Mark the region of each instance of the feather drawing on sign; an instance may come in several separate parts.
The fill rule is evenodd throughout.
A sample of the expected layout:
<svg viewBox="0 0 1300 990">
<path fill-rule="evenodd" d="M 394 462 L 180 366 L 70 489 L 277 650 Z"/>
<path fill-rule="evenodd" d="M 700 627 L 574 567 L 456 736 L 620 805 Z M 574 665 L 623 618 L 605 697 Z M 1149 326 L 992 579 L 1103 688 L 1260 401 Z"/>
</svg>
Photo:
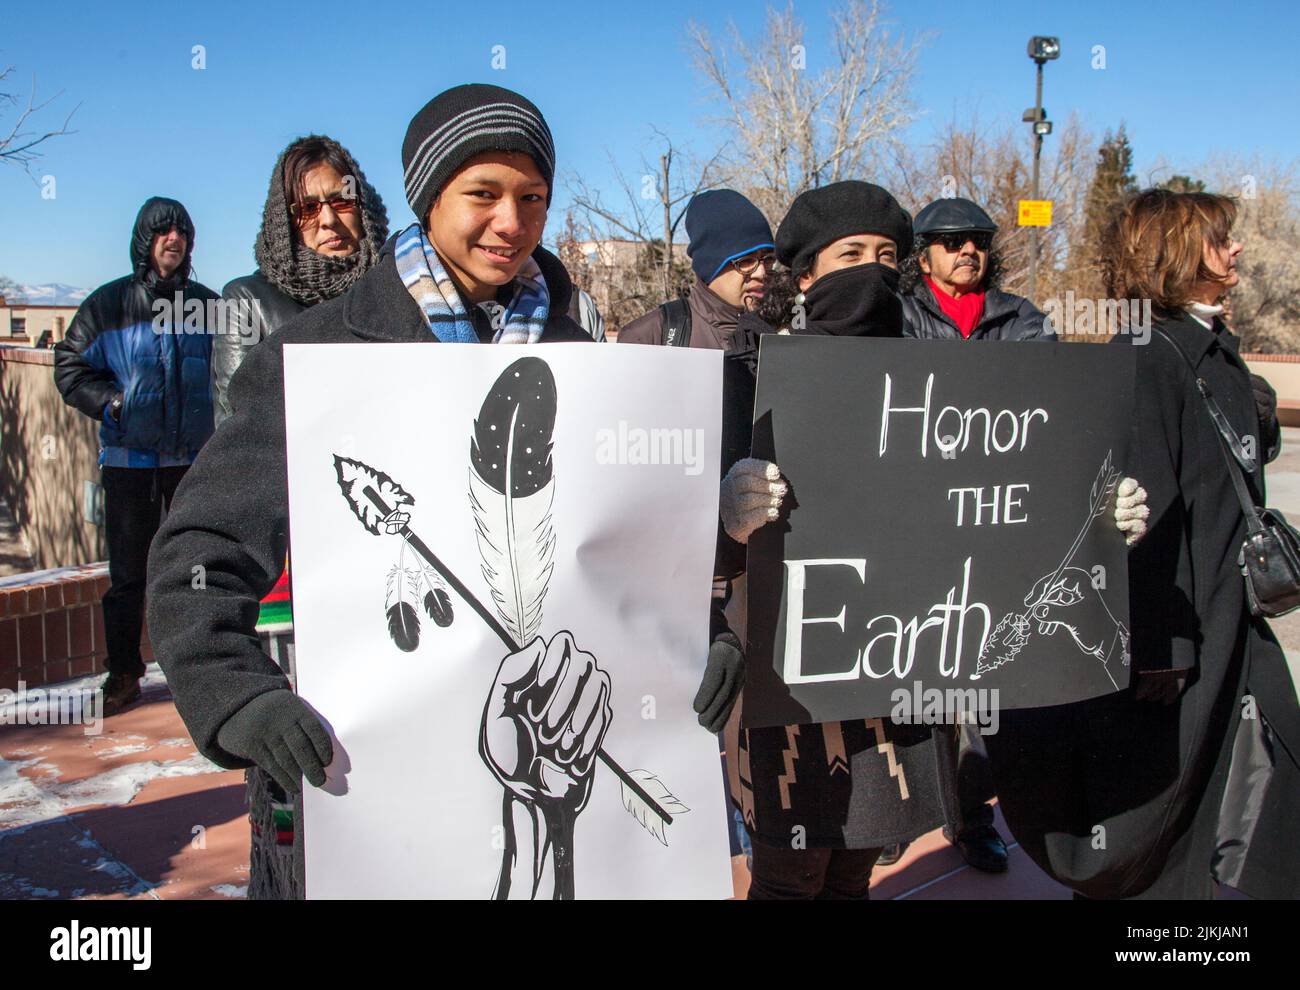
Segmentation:
<svg viewBox="0 0 1300 990">
<path fill-rule="evenodd" d="M 499 637 L 508 652 L 498 665 L 482 715 L 478 743 L 480 757 L 502 787 L 503 860 L 493 896 L 501 900 L 522 888 L 527 897 L 574 898 L 574 835 L 577 818 L 590 800 L 597 761 L 618 777 L 622 807 L 651 835 L 666 847 L 673 816 L 690 811 L 652 771 L 623 769 L 602 747 L 612 719 L 612 681 L 593 656 L 579 649 L 573 633 L 563 629 L 548 639 L 542 633 L 543 608 L 555 564 L 556 539 L 552 519 L 555 482 L 551 455 L 557 406 L 555 383 L 549 366 L 537 357 L 515 360 L 495 381 L 475 419 L 471 438 L 468 492 L 482 574 L 490 608 L 431 551 L 410 525 L 414 499 L 388 475 L 362 463 L 334 455 L 339 486 L 353 514 L 371 534 L 400 536 L 398 563 L 387 575 L 385 605 L 391 639 L 405 653 L 418 649 L 420 620 L 417 602 L 438 626 L 452 622 L 452 591 Z M 416 559 L 407 567 L 408 547 Z"/>
<path fill-rule="evenodd" d="M 1094 522 L 1106 515 L 1122 472 L 1112 466 L 1112 452 L 1108 452 L 1090 490 L 1088 511 L 1081 529 L 1057 568 L 1035 581 L 1024 598 L 1024 611 L 1005 614 L 983 645 L 972 680 L 1024 655 L 1050 652 L 1058 658 L 1062 644 L 1099 663 L 1100 669 L 1114 689 L 1119 690 L 1111 665 L 1128 666 L 1130 658 L 1130 634 L 1124 623 L 1116 619 L 1104 596 L 1104 582 L 1100 588 L 1089 569 L 1075 565 L 1075 559 Z"/>
<path fill-rule="evenodd" d="M 470 452 L 469 489 L 484 577 L 490 587 L 494 605 L 512 639 L 521 644 L 531 642 L 540 625 L 543 604 L 553 568 L 555 544 L 551 513 L 555 485 L 551 458 L 556 406 L 555 386 L 549 367 L 538 358 L 516 360 L 498 379 L 476 418 Z"/>
</svg>

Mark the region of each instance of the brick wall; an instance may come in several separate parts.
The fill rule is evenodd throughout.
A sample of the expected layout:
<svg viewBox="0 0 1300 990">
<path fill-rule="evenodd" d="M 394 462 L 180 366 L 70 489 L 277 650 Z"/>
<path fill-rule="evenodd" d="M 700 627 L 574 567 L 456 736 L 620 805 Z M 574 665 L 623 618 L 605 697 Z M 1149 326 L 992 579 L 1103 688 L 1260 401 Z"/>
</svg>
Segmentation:
<svg viewBox="0 0 1300 990">
<path fill-rule="evenodd" d="M 0 496 L 7 504 L 39 569 L 87 564 L 105 559 L 107 548 L 101 528 L 85 520 L 83 506 L 85 481 L 99 482 L 97 423 L 64 403 L 53 381 L 53 351 L 0 345 Z"/>
<path fill-rule="evenodd" d="M 29 573 L 0 581 L 0 689 L 13 690 L 21 679 L 29 688 L 103 671 L 107 654 L 100 601 L 109 584 L 108 569 L 106 563 Z M 146 634 L 142 639 L 142 655 L 147 663 L 154 659 Z"/>
</svg>

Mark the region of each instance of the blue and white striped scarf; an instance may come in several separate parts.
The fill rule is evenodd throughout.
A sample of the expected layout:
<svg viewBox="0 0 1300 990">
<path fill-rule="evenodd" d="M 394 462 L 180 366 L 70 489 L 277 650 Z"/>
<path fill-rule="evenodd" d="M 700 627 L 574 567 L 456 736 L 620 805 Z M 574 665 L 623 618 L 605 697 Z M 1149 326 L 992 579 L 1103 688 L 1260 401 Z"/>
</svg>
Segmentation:
<svg viewBox="0 0 1300 990">
<path fill-rule="evenodd" d="M 395 261 L 399 276 L 423 313 L 432 332 L 442 343 L 477 343 L 479 338 L 457 290 L 419 223 L 413 223 L 398 236 L 395 246 Z M 542 335 L 549 313 L 549 293 L 537 261 L 529 256 L 514 279 L 514 293 L 508 305 L 492 319 L 497 331 L 492 342 L 510 344 L 535 344 Z"/>
</svg>

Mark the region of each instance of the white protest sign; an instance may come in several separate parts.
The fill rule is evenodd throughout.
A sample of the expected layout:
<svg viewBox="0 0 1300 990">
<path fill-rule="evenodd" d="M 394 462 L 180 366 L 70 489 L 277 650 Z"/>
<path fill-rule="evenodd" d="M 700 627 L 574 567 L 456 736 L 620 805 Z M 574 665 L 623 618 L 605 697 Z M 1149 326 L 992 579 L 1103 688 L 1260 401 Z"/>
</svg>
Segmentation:
<svg viewBox="0 0 1300 990">
<path fill-rule="evenodd" d="M 287 345 L 285 375 L 298 690 L 331 727 L 337 750 L 326 787 L 305 794 L 306 888 L 309 897 L 725 897 L 731 894 L 728 828 L 716 738 L 699 727 L 691 707 L 707 653 L 708 613 L 717 522 L 721 356 L 715 352 L 561 344 L 540 346 Z"/>
</svg>

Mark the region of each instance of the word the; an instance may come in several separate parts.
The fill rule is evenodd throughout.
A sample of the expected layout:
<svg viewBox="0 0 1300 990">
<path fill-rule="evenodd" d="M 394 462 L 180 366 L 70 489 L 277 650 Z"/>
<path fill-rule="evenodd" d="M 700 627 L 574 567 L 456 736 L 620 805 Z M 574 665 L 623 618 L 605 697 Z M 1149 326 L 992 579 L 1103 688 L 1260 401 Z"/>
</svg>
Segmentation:
<svg viewBox="0 0 1300 990">
<path fill-rule="evenodd" d="M 1003 485 L 992 486 L 992 497 L 987 502 L 984 498 L 984 487 L 967 487 L 948 489 L 949 502 L 957 493 L 957 526 L 963 526 L 967 494 L 972 495 L 974 520 L 973 525 L 978 526 L 983 524 L 985 508 L 990 510 L 989 523 L 995 525 L 999 523 L 1008 524 L 1023 523 L 1028 521 L 1028 517 L 1022 514 L 1017 518 L 1012 517 L 1013 509 L 1019 509 L 1021 505 L 1020 496 L 1013 497 L 1012 490 L 1023 489 L 1021 494 L 1028 493 L 1029 484 L 1011 484 L 1006 486 L 1005 497 L 1001 494 Z"/>
<path fill-rule="evenodd" d="M 148 970 L 151 965 L 151 927 L 88 928 L 82 929 L 78 921 L 72 920 L 68 928 L 56 927 L 51 932 L 50 958 L 55 961 L 131 961 L 133 970 Z"/>
<path fill-rule="evenodd" d="M 608 428 L 598 430 L 596 436 L 596 462 L 601 465 L 665 465 L 684 466 L 686 476 L 697 476 L 703 471 L 704 445 L 704 429 L 652 428 L 629 427 L 628 422 L 620 419 L 617 429 Z"/>
<path fill-rule="evenodd" d="M 1037 417 L 1048 422 L 1048 413 L 1043 408 L 1027 409 L 1018 413 L 1004 409 L 994 413 L 985 408 L 962 409 L 949 405 L 942 408 L 931 425 L 932 392 L 935 376 L 932 372 L 927 378 L 923 404 L 919 406 L 892 406 L 892 375 L 885 373 L 879 451 L 882 458 L 887 450 L 891 416 L 899 414 L 919 414 L 921 418 L 920 451 L 922 458 L 928 455 L 927 446 L 932 434 L 935 445 L 943 456 L 947 456 L 958 450 L 967 451 L 973 435 L 978 437 L 977 421 L 982 420 L 982 447 L 985 457 L 992 452 L 1005 453 L 1013 450 L 1024 451 L 1029 439 L 1029 425 Z"/>
</svg>

